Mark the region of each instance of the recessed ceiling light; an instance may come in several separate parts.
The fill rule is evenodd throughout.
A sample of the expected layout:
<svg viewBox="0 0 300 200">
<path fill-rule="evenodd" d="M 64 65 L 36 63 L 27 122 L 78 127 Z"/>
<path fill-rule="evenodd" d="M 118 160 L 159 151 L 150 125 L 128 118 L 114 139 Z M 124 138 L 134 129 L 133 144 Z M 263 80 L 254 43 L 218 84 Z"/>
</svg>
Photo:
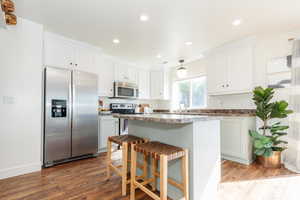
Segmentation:
<svg viewBox="0 0 300 200">
<path fill-rule="evenodd" d="M 148 21 L 149 20 L 149 16 L 144 14 L 142 15 L 140 15 L 140 21 Z"/>
<path fill-rule="evenodd" d="M 189 41 L 190 42 L 185 42 L 185 45 L 189 46 L 193 44 L 193 43 Z"/>
<path fill-rule="evenodd" d="M 120 42 L 120 40 L 118 39 L 113 39 L 113 43 L 115 44 L 119 44 Z"/>
<path fill-rule="evenodd" d="M 163 57 L 159 54 L 155 57 L 159 58 Z"/>
<path fill-rule="evenodd" d="M 240 19 L 235 19 L 232 23 L 233 26 L 239 26 L 242 22 L 242 20 Z"/>
</svg>

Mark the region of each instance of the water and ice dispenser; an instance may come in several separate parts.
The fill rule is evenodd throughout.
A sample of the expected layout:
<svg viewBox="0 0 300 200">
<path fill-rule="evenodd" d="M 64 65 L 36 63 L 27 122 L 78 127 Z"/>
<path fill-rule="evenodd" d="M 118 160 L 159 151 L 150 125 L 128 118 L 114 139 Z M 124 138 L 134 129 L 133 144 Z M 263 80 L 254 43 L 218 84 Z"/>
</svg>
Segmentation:
<svg viewBox="0 0 300 200">
<path fill-rule="evenodd" d="M 63 100 L 53 99 L 52 102 L 51 110 L 52 114 L 52 118 L 63 118 L 67 116 L 67 100 Z"/>
</svg>

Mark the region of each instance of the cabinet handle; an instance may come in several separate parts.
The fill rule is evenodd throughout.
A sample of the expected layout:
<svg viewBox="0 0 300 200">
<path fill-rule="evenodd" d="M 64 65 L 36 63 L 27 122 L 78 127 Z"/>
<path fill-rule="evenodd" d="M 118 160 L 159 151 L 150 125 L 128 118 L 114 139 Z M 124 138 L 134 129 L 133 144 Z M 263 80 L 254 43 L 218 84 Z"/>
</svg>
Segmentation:
<svg viewBox="0 0 300 200">
<path fill-rule="evenodd" d="M 78 64 L 75 64 L 75 66 L 78 66 Z"/>
<path fill-rule="evenodd" d="M 70 64 L 71 65 L 73 65 L 72 61 Z"/>
<path fill-rule="evenodd" d="M 226 84 L 226 87 L 229 87 L 229 84 Z"/>
</svg>

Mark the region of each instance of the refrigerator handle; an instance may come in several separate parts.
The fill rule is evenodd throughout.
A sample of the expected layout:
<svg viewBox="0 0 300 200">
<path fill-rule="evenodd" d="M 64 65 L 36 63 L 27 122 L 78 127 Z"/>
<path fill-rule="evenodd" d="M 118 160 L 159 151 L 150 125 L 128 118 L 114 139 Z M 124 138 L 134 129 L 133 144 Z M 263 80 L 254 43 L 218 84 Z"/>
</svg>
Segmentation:
<svg viewBox="0 0 300 200">
<path fill-rule="evenodd" d="M 71 70 L 70 75 L 69 91 L 69 113 L 68 117 L 69 121 L 69 126 L 71 133 L 71 137 L 72 139 L 72 135 L 73 121 L 73 84 L 72 86 L 73 80 L 73 75 Z"/>
</svg>

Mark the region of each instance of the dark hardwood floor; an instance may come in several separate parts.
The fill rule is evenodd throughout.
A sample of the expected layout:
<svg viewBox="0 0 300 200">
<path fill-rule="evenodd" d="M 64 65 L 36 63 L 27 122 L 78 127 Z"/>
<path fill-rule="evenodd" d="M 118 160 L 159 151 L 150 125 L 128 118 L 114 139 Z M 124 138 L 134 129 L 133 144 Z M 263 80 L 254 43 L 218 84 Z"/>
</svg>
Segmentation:
<svg viewBox="0 0 300 200">
<path fill-rule="evenodd" d="M 3 200 L 128 200 L 129 196 L 125 197 L 121 197 L 121 179 L 114 174 L 109 182 L 105 180 L 106 175 L 105 170 L 105 154 L 101 154 L 98 158 L 93 158 L 65 164 L 42 170 L 42 171 L 16 177 L 0 180 L 0 199 Z M 225 182 L 256 179 L 270 177 L 292 174 L 292 173 L 285 169 L 273 170 L 267 170 L 255 164 L 248 167 L 231 162 L 225 161 L 222 165 L 222 181 Z M 137 190 L 137 200 L 152 200 L 148 196 Z"/>
</svg>

